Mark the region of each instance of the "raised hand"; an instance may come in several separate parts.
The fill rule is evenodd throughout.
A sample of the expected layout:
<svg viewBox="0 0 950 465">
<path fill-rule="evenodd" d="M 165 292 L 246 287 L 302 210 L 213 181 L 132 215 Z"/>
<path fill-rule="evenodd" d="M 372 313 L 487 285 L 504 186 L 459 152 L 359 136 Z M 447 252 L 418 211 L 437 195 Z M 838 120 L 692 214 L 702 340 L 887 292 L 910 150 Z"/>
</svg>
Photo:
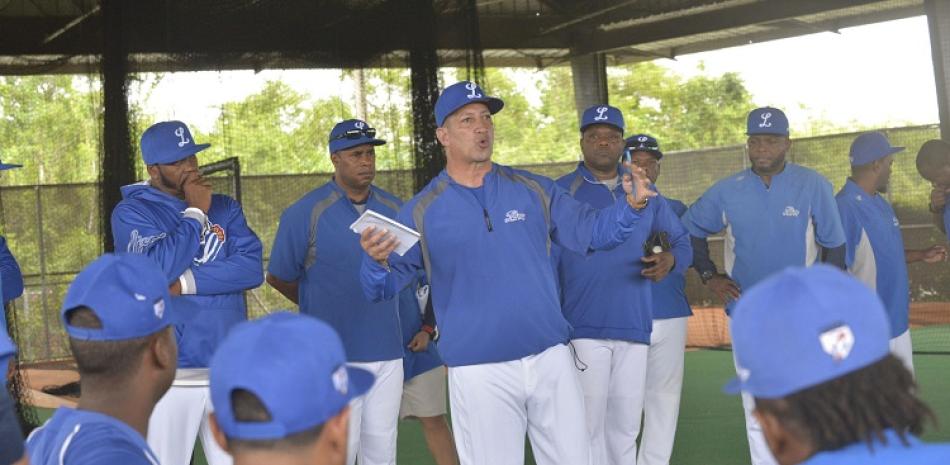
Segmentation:
<svg viewBox="0 0 950 465">
<path fill-rule="evenodd" d="M 395 249 L 399 243 L 395 235 L 383 229 L 378 229 L 372 226 L 368 226 L 361 234 L 360 243 L 365 252 L 372 258 L 383 266 L 388 266 L 388 257 Z"/>
</svg>

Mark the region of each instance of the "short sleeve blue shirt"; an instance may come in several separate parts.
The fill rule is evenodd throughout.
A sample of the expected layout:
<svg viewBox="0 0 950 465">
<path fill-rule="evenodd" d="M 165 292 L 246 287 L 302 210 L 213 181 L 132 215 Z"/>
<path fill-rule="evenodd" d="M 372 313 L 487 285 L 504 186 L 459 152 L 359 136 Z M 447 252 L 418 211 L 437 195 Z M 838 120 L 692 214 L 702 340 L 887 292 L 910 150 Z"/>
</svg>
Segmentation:
<svg viewBox="0 0 950 465">
<path fill-rule="evenodd" d="M 26 444 L 31 464 L 38 465 L 84 464 L 91 465 L 121 464 L 126 465 L 156 465 L 160 463 L 142 436 L 128 425 L 112 417 L 96 412 L 61 407 L 55 411 L 52 417 L 42 426 L 36 429 L 29 437 Z"/>
<path fill-rule="evenodd" d="M 909 295 L 908 273 L 900 224 L 892 207 L 881 195 L 869 195 L 861 188 L 849 179 L 836 197 L 839 211 L 846 237 L 846 263 L 850 272 L 869 287 L 877 292 L 887 310 L 891 326 L 892 337 L 897 337 L 908 329 Z"/>
<path fill-rule="evenodd" d="M 818 452 L 800 465 L 939 465 L 944 465 L 950 463 L 950 444 L 943 443 L 937 444 L 930 444 L 924 443 L 912 436 L 907 437 L 908 445 L 903 445 L 895 432 L 888 430 L 885 434 L 887 441 L 886 445 L 876 441 L 872 449 L 866 443 L 861 442 L 833 451 Z"/>
</svg>

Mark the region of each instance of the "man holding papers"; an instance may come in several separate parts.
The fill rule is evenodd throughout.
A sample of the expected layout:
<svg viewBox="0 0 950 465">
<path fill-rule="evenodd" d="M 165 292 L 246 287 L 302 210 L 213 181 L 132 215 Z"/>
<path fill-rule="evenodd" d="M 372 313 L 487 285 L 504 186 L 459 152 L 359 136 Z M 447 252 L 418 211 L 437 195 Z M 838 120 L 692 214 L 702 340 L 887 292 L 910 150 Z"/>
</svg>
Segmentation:
<svg viewBox="0 0 950 465">
<path fill-rule="evenodd" d="M 386 143 L 376 137 L 376 130 L 363 121 L 353 119 L 339 122 L 329 134 L 329 152 L 335 170 L 333 179 L 305 195 L 283 212 L 272 249 L 266 281 L 299 307 L 301 312 L 317 317 L 329 324 L 341 336 L 350 365 L 370 371 L 377 381 L 366 395 L 352 401 L 347 465 L 353 465 L 358 454 L 361 465 L 395 464 L 398 415 L 403 385 L 403 346 L 396 299 L 386 299 L 375 303 L 363 297 L 359 279 L 361 256 L 360 237 L 349 228 L 363 212 L 370 210 L 393 218 L 402 204 L 397 197 L 372 185 L 375 174 L 375 147 Z"/>
<path fill-rule="evenodd" d="M 437 136 L 446 153 L 447 168 L 399 211 L 396 220 L 421 233 L 421 240 L 404 255 L 392 254 L 396 244 L 395 236 L 379 229 L 367 229 L 360 240 L 366 252 L 360 273 L 364 291 L 374 301 L 389 300 L 424 268 L 428 277 L 441 336 L 439 350 L 448 368 L 453 427 L 461 465 L 496 465 L 523 464 L 525 433 L 529 436 L 538 465 L 588 465 L 591 451 L 584 420 L 584 399 L 569 346 L 571 328 L 561 313 L 550 253 L 552 243 L 582 253 L 618 246 L 639 226 L 640 212 L 655 194 L 639 167 L 622 177 L 625 194 L 609 207 L 598 211 L 575 200 L 550 179 L 493 163 L 493 115 L 503 108 L 502 100 L 486 95 L 475 83 L 463 81 L 445 88 L 435 105 Z"/>
</svg>

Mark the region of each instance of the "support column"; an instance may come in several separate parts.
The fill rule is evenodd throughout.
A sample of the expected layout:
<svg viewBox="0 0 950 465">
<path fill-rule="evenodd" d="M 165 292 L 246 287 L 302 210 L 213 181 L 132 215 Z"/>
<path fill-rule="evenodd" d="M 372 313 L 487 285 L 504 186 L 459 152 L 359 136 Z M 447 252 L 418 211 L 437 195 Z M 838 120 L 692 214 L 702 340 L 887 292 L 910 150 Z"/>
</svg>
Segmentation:
<svg viewBox="0 0 950 465">
<path fill-rule="evenodd" d="M 436 138 L 436 125 L 434 113 L 435 104 L 440 92 L 438 80 L 439 59 L 436 49 L 436 17 L 432 0 L 413 0 L 416 7 L 414 34 L 409 56 L 413 124 L 414 176 L 414 192 L 421 190 L 445 167 L 445 157 Z"/>
<path fill-rule="evenodd" d="M 930 33 L 933 64 L 934 68 L 936 93 L 938 105 L 941 133 L 941 138 L 946 141 L 950 141 L 950 0 L 925 0 L 925 10 L 927 14 Z"/>
<path fill-rule="evenodd" d="M 583 110 L 593 105 L 608 103 L 608 95 L 606 71 L 606 56 L 602 53 L 591 54 L 578 56 L 571 59 L 571 65 L 576 109 L 579 121 Z"/>
<path fill-rule="evenodd" d="M 135 182 L 134 151 L 132 147 L 128 116 L 129 112 L 127 95 L 128 85 L 128 55 L 123 23 L 124 10 L 134 3 L 123 0 L 102 0 L 103 44 L 101 64 L 104 112 L 102 140 L 102 155 L 101 171 L 99 175 L 99 201 L 100 231 L 104 251 L 111 252 L 114 248 L 111 231 L 111 212 L 121 199 L 120 187 Z"/>
</svg>

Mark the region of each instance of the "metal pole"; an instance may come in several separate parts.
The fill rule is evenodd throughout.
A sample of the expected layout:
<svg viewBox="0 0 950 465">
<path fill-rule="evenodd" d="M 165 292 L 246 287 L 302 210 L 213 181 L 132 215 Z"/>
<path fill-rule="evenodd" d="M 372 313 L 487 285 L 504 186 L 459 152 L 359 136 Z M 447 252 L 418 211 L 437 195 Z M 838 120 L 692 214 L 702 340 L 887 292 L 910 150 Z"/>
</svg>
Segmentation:
<svg viewBox="0 0 950 465">
<path fill-rule="evenodd" d="M 43 317 L 45 344 L 45 359 L 50 360 L 52 357 L 50 343 L 50 332 L 48 300 L 46 258 L 43 217 L 43 207 L 41 186 L 37 185 L 34 190 L 36 197 L 35 205 L 36 205 L 38 235 L 40 275 L 41 303 Z"/>
</svg>

